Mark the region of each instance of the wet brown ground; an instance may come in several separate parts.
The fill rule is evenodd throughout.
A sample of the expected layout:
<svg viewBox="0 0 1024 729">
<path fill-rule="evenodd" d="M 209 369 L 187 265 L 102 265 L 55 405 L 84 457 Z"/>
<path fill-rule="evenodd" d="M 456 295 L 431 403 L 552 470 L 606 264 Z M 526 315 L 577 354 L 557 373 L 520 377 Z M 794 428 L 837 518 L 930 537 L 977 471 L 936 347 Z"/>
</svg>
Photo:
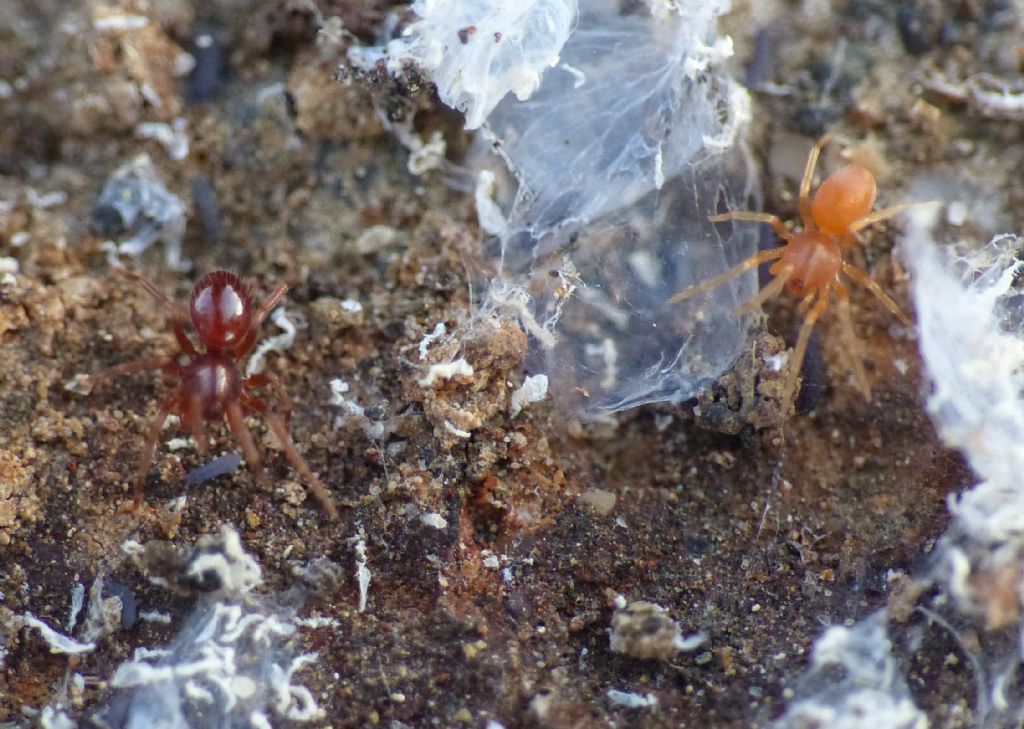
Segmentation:
<svg viewBox="0 0 1024 729">
<path fill-rule="evenodd" d="M 947 522 L 944 497 L 972 482 L 960 459 L 942 448 L 922 407 L 926 390 L 913 337 L 862 291 L 854 299 L 855 322 L 866 346 L 874 392 L 869 403 L 854 390 L 829 319 L 823 325 L 816 408 L 767 429 L 719 434 L 689 408 L 648 407 L 619 416 L 617 426 L 576 423 L 548 399 L 511 419 L 508 399 L 522 380 L 527 337 L 511 322 L 431 356 L 465 356 L 476 373 L 432 387 L 421 386 L 416 348 L 437 322 L 465 322 L 486 270 L 471 198 L 446 187 L 442 175 L 410 176 L 404 151 L 373 115 L 371 102 L 420 105 L 419 126 L 443 129 L 457 149 L 460 122 L 424 94 L 407 103 L 398 89 L 336 83 L 337 49 L 316 47 L 311 16 L 301 3 L 257 2 L 228 24 L 235 3 L 224 1 L 201 11 L 176 0 L 152 3 L 155 24 L 124 37 L 92 31 L 87 8 L 11 1 L 0 22 L 0 78 L 28 80 L 0 103 L 0 200 L 0 255 L 17 258 L 21 272 L 0 288 L 0 624 L 27 610 L 57 626 L 66 617 L 70 584 L 104 574 L 134 589 L 141 609 L 170 611 L 173 624 L 138 623 L 79 660 L 51 654 L 35 632 L 0 630 L 9 653 L 0 669 L 0 721 L 19 721 L 54 697 L 70 666 L 91 680 L 75 709 L 86 714 L 105 700 L 101 682 L 137 647 L 171 640 L 191 603 L 149 585 L 120 551 L 124 540 L 170 539 L 185 544 L 230 522 L 262 565 L 269 590 L 292 586 L 294 566 L 327 556 L 348 576 L 335 590 L 308 599 L 304 612 L 338 618 L 341 627 L 310 630 L 304 640 L 321 658 L 306 678 L 334 726 L 482 726 L 492 717 L 507 727 L 743 726 L 778 715 L 822 628 L 860 618 L 885 603 L 889 571 L 920 569 Z M 278 281 L 290 284 L 286 310 L 307 322 L 288 351 L 268 358 L 295 400 L 292 437 L 339 502 L 341 519 L 328 522 L 278 451 L 267 459 L 275 490 L 262 489 L 247 469 L 184 489 L 183 476 L 206 460 L 191 449 L 159 450 L 146 487 L 151 518 L 125 512 L 147 422 L 166 387 L 157 375 L 135 375 L 79 395 L 64 388 L 72 377 L 174 346 L 161 312 L 143 291 L 111 271 L 89 230 L 90 211 L 108 175 L 140 150 L 149 152 L 171 190 L 188 199 L 193 179 L 204 178 L 215 191 L 222 233 L 211 236 L 193 203 L 184 252 L 200 271 L 229 267 L 267 294 Z M 789 95 L 755 94 L 751 146 L 762 167 L 766 209 L 792 216 L 794 185 L 809 144 L 828 126 L 852 156 L 875 166 L 884 195 L 927 171 L 956 169 L 1010 203 L 1020 133 L 964 100 L 926 91 L 919 81 L 937 69 L 956 79 L 1003 63 L 1011 28 L 974 3 L 908 3 L 927 21 L 919 49 L 889 3 L 838 2 L 822 20 L 799 3 L 770 3 L 756 17 L 743 7 L 727 20 L 743 63 L 752 57 L 758 27 L 773 33 L 772 64 L 760 80 L 790 87 Z M 665 662 L 611 653 L 608 635 L 616 596 L 663 605 L 687 634 L 705 630 L 710 645 Z M 201 27 L 213 31 L 225 48 L 230 77 L 212 102 L 188 105 L 169 58 Z M 895 230 L 882 228 L 857 255 L 907 310 L 906 280 L 888 254 Z M 179 116 L 189 119 L 190 157 L 174 163 L 159 144 L 131 138 L 136 124 Z M 336 377 L 388 432 L 375 441 L 327 402 Z M 136 266 L 160 288 L 183 302 L 195 277 L 166 269 L 159 243 Z M 365 533 L 372 580 L 367 611 L 358 613 L 352 537 Z M 319 4 L 371 38 L 380 8 L 343 1 Z M 767 330 L 791 340 L 798 322 L 787 298 L 770 309 Z M 608 701 L 609 688 L 656 695 L 659 709 L 627 709 Z M 922 684 L 914 694 L 937 718 L 944 715 L 939 687 Z M 455 438 L 443 426 L 455 417 L 475 424 L 470 439 Z M 160 518 L 164 504 L 187 492 L 180 522 Z M 63 190 L 67 200 L 46 208 L 33 203 L 29 187 L 42 194 Z M 596 488 L 615 494 L 610 511 L 589 505 Z M 164 100 L 157 109 L 133 92 L 143 82 Z M 342 316 L 336 304 L 347 298 L 362 303 L 362 316 Z M 235 448 L 222 427 L 215 430 L 215 453 Z M 378 245 L 363 234 L 373 225 L 390 229 Z M 258 101 L 258 92 L 276 82 L 288 90 Z M 422 524 L 426 512 L 445 517 L 443 530 Z"/>
</svg>

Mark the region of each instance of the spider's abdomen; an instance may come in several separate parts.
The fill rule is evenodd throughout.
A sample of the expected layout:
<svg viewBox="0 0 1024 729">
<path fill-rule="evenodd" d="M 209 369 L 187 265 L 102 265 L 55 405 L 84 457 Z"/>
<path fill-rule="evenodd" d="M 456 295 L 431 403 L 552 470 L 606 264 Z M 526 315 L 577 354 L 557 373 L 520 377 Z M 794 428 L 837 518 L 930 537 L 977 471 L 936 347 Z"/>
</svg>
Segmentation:
<svg viewBox="0 0 1024 729">
<path fill-rule="evenodd" d="M 198 335 L 207 348 L 217 350 L 231 349 L 239 343 L 249 331 L 252 318 L 252 302 L 247 288 L 235 274 L 225 271 L 214 271 L 202 277 L 193 289 L 190 300 L 190 317 Z"/>
<path fill-rule="evenodd" d="M 875 201 L 876 193 L 876 185 L 873 175 L 866 168 L 855 165 L 851 165 L 834 172 L 819 187 L 812 202 L 812 219 L 824 233 L 835 236 L 846 234 L 852 224 L 862 219 L 870 213 Z"/>
<path fill-rule="evenodd" d="M 243 381 L 242 374 L 232 358 L 221 354 L 208 353 L 199 356 L 191 364 L 186 367 L 183 376 L 183 390 L 188 396 L 199 399 L 203 418 L 207 420 L 215 420 L 222 417 L 229 403 L 238 401 L 242 395 Z"/>
</svg>

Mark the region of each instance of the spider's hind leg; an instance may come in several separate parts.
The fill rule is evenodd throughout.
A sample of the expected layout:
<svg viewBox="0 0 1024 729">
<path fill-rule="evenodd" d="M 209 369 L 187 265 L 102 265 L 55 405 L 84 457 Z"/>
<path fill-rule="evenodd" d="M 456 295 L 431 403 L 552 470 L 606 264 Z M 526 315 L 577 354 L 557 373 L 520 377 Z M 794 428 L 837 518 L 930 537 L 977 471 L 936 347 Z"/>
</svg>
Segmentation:
<svg viewBox="0 0 1024 729">
<path fill-rule="evenodd" d="M 783 265 L 774 276 L 773 280 L 762 288 L 756 295 L 739 307 L 733 312 L 734 316 L 739 317 L 743 316 L 757 309 L 766 301 L 781 293 L 786 284 L 793 275 L 795 270 L 792 265 Z"/>
<path fill-rule="evenodd" d="M 175 390 L 164 399 L 158 411 L 150 421 L 149 430 L 148 430 L 133 489 L 134 506 L 138 510 L 142 505 L 144 500 L 145 480 L 153 460 L 162 428 L 168 416 L 173 412 L 180 409 L 181 394 L 179 390 Z"/>
<path fill-rule="evenodd" d="M 237 402 L 232 402 L 226 406 L 226 416 L 232 433 L 242 449 L 245 461 L 260 483 L 265 486 L 269 486 L 270 482 L 262 466 L 260 455 L 252 435 L 244 421 L 244 415 L 241 405 Z"/>
<path fill-rule="evenodd" d="M 844 262 L 842 268 L 843 273 L 867 289 L 905 326 L 912 326 L 911 321 L 901 308 L 881 287 L 867 272 L 851 264 Z"/>
<path fill-rule="evenodd" d="M 810 336 L 816 323 L 827 308 L 829 301 L 830 285 L 816 291 L 818 299 L 808 312 L 799 332 L 797 343 L 791 356 L 782 400 L 783 404 L 791 402 L 796 391 L 805 354 Z M 815 296 L 815 291 L 807 297 Z"/>
<path fill-rule="evenodd" d="M 245 381 L 245 388 L 259 388 L 269 384 L 272 388 L 279 407 L 283 415 L 286 427 L 290 427 L 293 405 L 283 384 L 277 376 L 267 372 L 261 372 L 248 377 Z"/>
<path fill-rule="evenodd" d="M 835 287 L 839 308 L 839 318 L 841 334 L 844 348 L 847 353 L 850 366 L 857 388 L 866 399 L 870 399 L 871 389 L 864 366 L 863 357 L 863 349 L 860 341 L 856 336 L 853 328 L 848 289 L 842 282 L 836 282 Z"/>
<path fill-rule="evenodd" d="M 266 421 L 279 442 L 290 464 L 297 471 L 305 478 L 310 491 L 330 518 L 334 520 L 338 518 L 338 511 L 327 489 L 296 448 L 291 438 L 287 427 L 283 419 L 277 414 L 270 410 L 269 406 L 260 398 L 249 396 L 243 400 L 246 409 L 261 415 Z"/>
</svg>

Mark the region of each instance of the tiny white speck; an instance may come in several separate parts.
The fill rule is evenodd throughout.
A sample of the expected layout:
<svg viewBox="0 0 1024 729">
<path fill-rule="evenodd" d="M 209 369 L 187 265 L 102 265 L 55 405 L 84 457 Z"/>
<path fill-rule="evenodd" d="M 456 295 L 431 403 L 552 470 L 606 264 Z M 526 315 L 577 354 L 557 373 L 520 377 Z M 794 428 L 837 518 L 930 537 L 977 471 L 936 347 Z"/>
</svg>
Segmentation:
<svg viewBox="0 0 1024 729">
<path fill-rule="evenodd" d="M 962 226 L 966 222 L 968 215 L 968 207 L 964 201 L 954 201 L 949 204 L 947 208 L 946 216 L 948 224 L 955 226 Z"/>
<path fill-rule="evenodd" d="M 771 371 L 778 372 L 784 368 L 789 358 L 789 351 L 766 357 L 765 361 L 768 365 Z"/>
<path fill-rule="evenodd" d="M 427 514 L 423 514 L 420 518 L 421 523 L 432 528 L 440 530 L 447 527 L 447 522 L 439 513 L 433 512 Z"/>
</svg>

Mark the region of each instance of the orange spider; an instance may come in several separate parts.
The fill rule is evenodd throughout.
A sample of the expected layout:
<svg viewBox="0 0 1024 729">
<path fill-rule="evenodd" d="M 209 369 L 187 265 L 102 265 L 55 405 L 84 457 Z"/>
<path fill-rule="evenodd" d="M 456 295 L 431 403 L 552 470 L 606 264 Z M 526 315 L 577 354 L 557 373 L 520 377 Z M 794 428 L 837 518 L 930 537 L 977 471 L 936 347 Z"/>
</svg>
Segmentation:
<svg viewBox="0 0 1024 729">
<path fill-rule="evenodd" d="M 789 402 L 794 394 L 809 338 L 815 324 L 828 307 L 833 291 L 838 299 L 842 333 L 852 354 L 851 367 L 858 388 L 866 398 L 870 398 L 870 389 L 851 321 L 848 287 L 840 278 L 841 273 L 865 287 L 906 326 L 912 323 L 900 308 L 865 271 L 843 260 L 843 253 L 859 240 L 858 233 L 863 228 L 891 217 L 919 203 L 902 204 L 871 212 L 876 196 L 876 182 L 871 172 L 861 166 L 849 165 L 831 174 L 819 187 L 812 200 L 809 193 L 818 158 L 829 138 L 826 134 L 811 148 L 799 189 L 799 211 L 803 224 L 803 231 L 793 233 L 777 215 L 748 211 L 736 211 L 708 217 L 713 223 L 734 220 L 768 223 L 785 244 L 753 255 L 725 272 L 677 293 L 669 301 L 674 304 L 700 295 L 768 261 L 776 261 L 769 270 L 775 278 L 733 313 L 738 316 L 748 313 L 785 289 L 801 298 L 798 310 L 805 315 L 787 375 L 782 402 Z"/>
</svg>

